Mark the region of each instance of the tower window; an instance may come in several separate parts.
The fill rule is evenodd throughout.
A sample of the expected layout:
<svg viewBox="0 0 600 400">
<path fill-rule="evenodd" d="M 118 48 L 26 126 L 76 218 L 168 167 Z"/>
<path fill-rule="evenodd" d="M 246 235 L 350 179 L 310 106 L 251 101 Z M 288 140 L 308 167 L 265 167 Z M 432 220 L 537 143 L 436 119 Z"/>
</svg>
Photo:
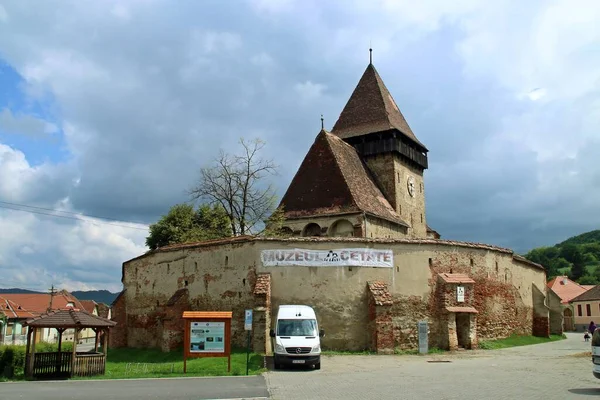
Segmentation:
<svg viewBox="0 0 600 400">
<path fill-rule="evenodd" d="M 401 180 L 399 171 L 397 174 L 397 179 L 399 183 Z"/>
<path fill-rule="evenodd" d="M 423 185 L 421 182 L 420 187 L 420 192 L 423 193 Z"/>
<path fill-rule="evenodd" d="M 420 215 L 421 223 L 423 223 L 423 214 Z"/>
<path fill-rule="evenodd" d="M 432 258 L 430 258 L 428 260 L 430 268 L 432 265 Z"/>
</svg>

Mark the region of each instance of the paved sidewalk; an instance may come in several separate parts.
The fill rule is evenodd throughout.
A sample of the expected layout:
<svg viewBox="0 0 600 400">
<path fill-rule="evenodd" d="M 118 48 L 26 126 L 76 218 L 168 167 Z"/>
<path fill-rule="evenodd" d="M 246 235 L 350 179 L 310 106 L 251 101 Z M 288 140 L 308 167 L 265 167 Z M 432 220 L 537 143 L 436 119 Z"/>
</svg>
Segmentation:
<svg viewBox="0 0 600 400">
<path fill-rule="evenodd" d="M 35 400 L 129 400 L 189 400 L 212 399 L 247 399 L 266 400 L 269 396 L 263 376 L 253 376 L 249 377 L 223 377 L 189 378 L 138 379 L 118 380 L 79 380 L 46 382 L 42 381 L 28 382 L 0 383 L 0 400 L 16 399 Z"/>
<path fill-rule="evenodd" d="M 324 357 L 321 371 L 304 370 L 274 371 L 264 374 L 273 399 L 327 399 L 360 400 L 373 398 L 384 399 L 414 399 L 418 398 L 437 399 L 477 400 L 488 399 L 532 399 L 557 400 L 585 398 L 590 395 L 600 396 L 600 380 L 593 377 L 590 357 L 580 355 L 590 350 L 590 344 L 583 341 L 582 334 L 568 334 L 568 339 L 556 342 L 497 350 L 466 351 L 454 354 L 423 356 L 340 356 Z"/>
</svg>

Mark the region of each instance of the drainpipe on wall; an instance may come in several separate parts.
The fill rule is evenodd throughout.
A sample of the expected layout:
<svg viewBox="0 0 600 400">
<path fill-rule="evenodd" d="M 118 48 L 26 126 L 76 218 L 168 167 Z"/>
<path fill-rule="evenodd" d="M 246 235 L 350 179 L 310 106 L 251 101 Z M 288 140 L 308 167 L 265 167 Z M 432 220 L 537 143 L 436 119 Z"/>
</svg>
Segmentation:
<svg viewBox="0 0 600 400">
<path fill-rule="evenodd" d="M 367 223 L 366 212 L 363 211 L 364 230 L 365 238 L 368 238 L 367 229 Z"/>
</svg>

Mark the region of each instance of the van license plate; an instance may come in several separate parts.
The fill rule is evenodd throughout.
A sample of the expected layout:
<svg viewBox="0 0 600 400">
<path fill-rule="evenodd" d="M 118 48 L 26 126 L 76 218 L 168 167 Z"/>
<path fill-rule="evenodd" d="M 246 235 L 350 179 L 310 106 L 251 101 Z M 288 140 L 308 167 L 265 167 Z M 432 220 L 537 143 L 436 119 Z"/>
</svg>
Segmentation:
<svg viewBox="0 0 600 400">
<path fill-rule="evenodd" d="M 305 360 L 292 360 L 292 363 L 295 364 L 304 364 L 305 362 Z"/>
</svg>

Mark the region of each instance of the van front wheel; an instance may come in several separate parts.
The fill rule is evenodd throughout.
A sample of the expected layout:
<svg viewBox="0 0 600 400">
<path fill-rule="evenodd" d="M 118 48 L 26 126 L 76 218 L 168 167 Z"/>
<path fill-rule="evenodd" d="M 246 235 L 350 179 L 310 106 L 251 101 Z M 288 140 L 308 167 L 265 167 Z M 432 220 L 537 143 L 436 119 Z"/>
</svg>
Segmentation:
<svg viewBox="0 0 600 400">
<path fill-rule="evenodd" d="M 317 363 L 314 365 L 314 369 L 316 370 L 320 370 L 321 368 L 321 364 L 319 363 L 321 362 Z"/>
</svg>

